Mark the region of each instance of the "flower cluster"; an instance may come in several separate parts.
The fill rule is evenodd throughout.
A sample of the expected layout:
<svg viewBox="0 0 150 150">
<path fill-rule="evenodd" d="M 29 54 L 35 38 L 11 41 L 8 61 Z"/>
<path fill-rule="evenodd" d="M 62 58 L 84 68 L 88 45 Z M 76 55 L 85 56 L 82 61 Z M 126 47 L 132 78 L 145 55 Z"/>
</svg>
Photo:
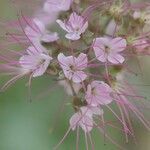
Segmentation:
<svg viewBox="0 0 150 150">
<path fill-rule="evenodd" d="M 78 130 L 80 126 L 84 132 L 86 136 L 89 135 L 93 128 L 97 128 L 103 135 L 104 131 L 104 127 L 106 123 L 104 116 L 105 115 L 104 108 L 105 106 L 116 117 L 121 124 L 127 141 L 129 135 L 134 136 L 133 130 L 129 116 L 129 111 L 135 114 L 147 129 L 150 129 L 150 125 L 144 116 L 130 100 L 131 98 L 137 100 L 143 99 L 145 98 L 137 94 L 131 85 L 125 78 L 126 73 L 133 73 L 129 68 L 129 61 L 140 55 L 150 55 L 150 35 L 146 28 L 147 24 L 150 24 L 150 19 L 149 6 L 138 3 L 131 3 L 127 0 L 118 1 L 112 0 L 101 1 L 101 0 L 94 1 L 68 0 L 46 0 L 41 9 L 42 14 L 40 16 L 39 14 L 31 17 L 25 16 L 21 13 L 21 17 L 16 21 L 7 23 L 6 28 L 13 28 L 14 32 L 7 32 L 6 37 L 7 40 L 1 44 L 2 49 L 0 53 L 0 68 L 3 73 L 14 76 L 0 89 L 3 90 L 20 78 L 24 76 L 29 76 L 30 79 L 47 74 L 51 77 L 55 76 L 59 84 L 65 88 L 67 94 L 71 96 L 70 102 L 75 113 L 70 118 L 70 125 L 69 130 Z M 14 44 L 22 47 L 23 51 L 13 51 L 11 50 L 3 52 L 4 46 L 13 47 Z M 112 103 L 116 104 L 120 112 L 120 115 L 115 112 L 111 107 Z M 112 139 L 105 133 L 106 137 L 112 141 Z"/>
</svg>

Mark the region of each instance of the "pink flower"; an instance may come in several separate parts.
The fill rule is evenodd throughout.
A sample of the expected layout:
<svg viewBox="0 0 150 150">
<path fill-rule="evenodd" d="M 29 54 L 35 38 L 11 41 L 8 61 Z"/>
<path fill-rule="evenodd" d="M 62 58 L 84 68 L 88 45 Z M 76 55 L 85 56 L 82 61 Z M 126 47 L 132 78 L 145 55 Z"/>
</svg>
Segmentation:
<svg viewBox="0 0 150 150">
<path fill-rule="evenodd" d="M 41 46 L 37 47 L 31 46 L 26 50 L 27 52 L 27 54 L 22 56 L 19 61 L 20 64 L 23 69 L 28 70 L 34 74 L 31 76 L 35 77 L 40 76 L 44 74 L 49 65 L 51 60 L 52 60 L 52 57 L 49 56 L 48 53 L 45 48 Z"/>
<path fill-rule="evenodd" d="M 86 73 L 82 71 L 87 67 L 88 60 L 87 59 L 87 55 L 83 53 L 80 54 L 77 58 L 73 56 L 67 56 L 67 57 L 62 53 L 61 52 L 58 56 L 58 59 L 59 63 L 63 70 L 65 77 L 69 79 L 70 80 L 71 80 L 76 83 L 79 83 L 85 80 L 87 77 Z"/>
<path fill-rule="evenodd" d="M 66 11 L 70 9 L 71 3 L 72 5 L 73 0 L 47 0 L 44 5 L 44 11 L 51 13 L 52 12 Z"/>
<path fill-rule="evenodd" d="M 121 51 L 125 50 L 127 44 L 126 40 L 120 37 L 115 38 L 101 37 L 102 38 L 98 38 L 94 39 L 93 44 L 93 48 L 97 59 L 102 62 L 106 62 L 108 61 L 114 64 L 123 63 L 125 59 L 124 58 L 124 57 L 119 54 Z"/>
<path fill-rule="evenodd" d="M 88 22 L 84 19 L 85 18 L 76 14 L 78 13 L 74 12 L 70 15 L 70 17 L 68 21 L 64 21 L 64 22 L 58 19 L 57 22 L 61 27 L 63 29 L 68 32 L 65 37 L 68 39 L 72 40 L 76 40 L 80 39 L 81 34 L 85 32 L 85 31 L 88 27 Z"/>
<path fill-rule="evenodd" d="M 59 38 L 57 33 L 50 33 L 46 28 L 43 22 L 42 23 L 39 19 L 35 18 L 34 20 L 33 18 L 33 22 L 25 28 L 25 32 L 27 36 L 31 41 L 31 42 L 35 43 L 39 42 L 37 43 L 44 42 L 52 42 L 58 40 Z"/>
<path fill-rule="evenodd" d="M 70 126 L 72 130 L 74 130 L 78 127 L 81 127 L 84 131 L 85 132 L 90 132 L 92 130 L 94 121 L 93 120 L 93 115 L 102 115 L 103 113 L 104 112 L 100 109 L 96 107 L 86 107 L 84 106 L 80 108 L 80 110 L 73 115 L 70 120 Z"/>
<path fill-rule="evenodd" d="M 87 90 L 85 98 L 88 104 L 92 106 L 106 105 L 112 102 L 112 98 L 111 96 L 112 90 L 109 85 L 108 85 L 102 81 L 93 81 L 92 83 L 87 86 Z"/>
</svg>

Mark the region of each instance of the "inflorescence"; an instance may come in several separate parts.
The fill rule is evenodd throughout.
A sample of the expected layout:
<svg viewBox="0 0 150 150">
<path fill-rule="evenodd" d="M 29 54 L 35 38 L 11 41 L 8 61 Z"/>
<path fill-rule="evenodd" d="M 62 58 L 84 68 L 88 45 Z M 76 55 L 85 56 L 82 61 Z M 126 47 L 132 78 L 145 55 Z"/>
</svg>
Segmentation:
<svg viewBox="0 0 150 150">
<path fill-rule="evenodd" d="M 90 139 L 92 144 L 91 136 L 90 134 L 93 128 L 96 128 L 112 142 L 114 142 L 104 129 L 105 124 L 106 124 L 104 116 L 105 112 L 103 108 L 106 107 L 118 120 L 121 124 L 127 141 L 129 135 L 134 137 L 134 133 L 129 115 L 129 112 L 134 113 L 136 117 L 140 120 L 145 127 L 149 130 L 150 126 L 149 122 L 134 104 L 129 99 L 133 99 L 136 101 L 144 99 L 144 97 L 138 95 L 130 83 L 125 78 L 125 73 L 134 74 L 128 63 L 130 60 L 139 56 L 149 56 L 150 52 L 150 3 L 132 3 L 127 0 L 69 0 L 46 0 L 40 10 L 41 14 L 34 14 L 32 17 L 26 16 L 21 12 L 17 20 L 5 23 L 6 35 L 6 40 L 2 42 L 0 53 L 0 65 L 1 73 L 12 76 L 10 80 L 2 86 L 1 91 L 3 91 L 13 83 L 24 76 L 29 76 L 29 87 L 31 84 L 31 79 L 47 74 L 51 77 L 55 77 L 57 83 L 61 86 L 65 88 L 66 92 L 70 97 L 70 101 L 73 112 L 69 122 L 70 126 L 65 136 L 55 148 L 59 146 L 70 131 L 71 130 L 78 132 L 80 127 L 84 131 L 85 137 Z M 119 108 L 120 114 L 116 113 L 111 106 L 112 102 Z M 17 45 L 21 47 L 22 51 L 12 51 L 14 45 Z"/>
</svg>

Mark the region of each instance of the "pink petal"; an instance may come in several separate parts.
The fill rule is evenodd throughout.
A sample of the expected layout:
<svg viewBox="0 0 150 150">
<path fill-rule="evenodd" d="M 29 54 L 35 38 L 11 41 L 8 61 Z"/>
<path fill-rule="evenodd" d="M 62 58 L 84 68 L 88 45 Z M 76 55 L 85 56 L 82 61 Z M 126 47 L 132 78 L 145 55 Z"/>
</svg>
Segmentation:
<svg viewBox="0 0 150 150">
<path fill-rule="evenodd" d="M 72 79 L 72 81 L 76 83 L 79 83 L 83 81 L 87 78 L 87 75 L 82 71 L 77 71 L 73 74 Z"/>
<path fill-rule="evenodd" d="M 73 1 L 74 0 L 54 0 L 56 1 L 52 0 L 47 0 L 44 5 L 44 10 L 50 13 L 53 12 L 65 11 L 69 10 L 71 5 Z"/>
<path fill-rule="evenodd" d="M 96 58 L 97 59 L 102 62 L 106 62 L 107 60 L 107 55 L 104 51 L 104 50 L 98 47 L 94 47 L 94 50 Z"/>
<path fill-rule="evenodd" d="M 33 77 L 35 77 L 43 75 L 47 69 L 49 65 L 51 60 L 52 60 L 52 56 L 51 58 L 50 56 L 43 54 L 40 55 L 41 58 L 38 59 L 43 59 L 44 61 L 41 65 L 37 67 L 34 71 Z"/>
<path fill-rule="evenodd" d="M 81 53 L 75 61 L 76 65 L 77 65 L 78 69 L 82 70 L 86 68 L 88 63 L 87 55 L 83 53 Z"/>
<path fill-rule="evenodd" d="M 105 46 L 109 46 L 111 39 L 107 37 L 100 37 L 102 38 L 97 38 L 93 40 L 93 47 L 98 47 L 103 49 L 104 50 L 103 48 L 105 48 Z"/>
<path fill-rule="evenodd" d="M 90 132 L 93 128 L 93 119 L 91 117 L 85 116 L 84 116 L 82 120 L 82 123 L 80 123 L 81 128 L 85 131 L 83 132 Z"/>
<path fill-rule="evenodd" d="M 60 26 L 62 29 L 68 32 L 70 32 L 70 30 L 66 23 L 65 23 L 59 19 L 56 20 L 56 21 Z"/>
<path fill-rule="evenodd" d="M 116 64 L 122 63 L 121 64 L 125 61 L 124 57 L 119 54 L 110 54 L 109 56 L 108 54 L 108 59 L 111 63 Z"/>
<path fill-rule="evenodd" d="M 93 40 L 93 48 L 97 59 L 102 62 L 106 62 L 107 58 L 107 55 L 105 51 L 105 46 L 109 45 L 110 41 L 110 39 L 106 37 L 104 38 L 97 38 Z"/>
<path fill-rule="evenodd" d="M 80 108 L 80 110 L 82 113 L 82 114 L 87 116 L 92 117 L 93 113 L 91 110 L 91 107 L 88 107 L 84 106 Z"/>
<path fill-rule="evenodd" d="M 102 109 L 98 107 L 90 107 L 90 109 L 94 115 L 99 115 L 100 116 L 104 113 Z"/>
<path fill-rule="evenodd" d="M 65 38 L 66 37 L 68 39 L 72 40 L 76 40 L 80 39 L 80 35 L 78 33 L 74 32 L 66 34 Z"/>
<path fill-rule="evenodd" d="M 29 55 L 37 55 L 35 54 L 39 53 L 37 49 L 35 47 L 31 46 L 26 49 L 26 50 Z"/>
<path fill-rule="evenodd" d="M 87 89 L 86 96 L 85 98 L 89 105 L 93 106 L 106 105 L 112 102 L 112 98 L 110 94 L 112 93 L 112 88 L 111 90 L 110 86 L 105 83 L 101 81 L 93 81 L 92 83 L 88 85 Z M 95 93 L 93 93 L 91 89 L 94 89 Z"/>
<path fill-rule="evenodd" d="M 85 22 L 83 26 L 82 24 L 82 28 L 80 29 L 80 33 L 84 33 L 88 27 L 88 22 Z"/>
<path fill-rule="evenodd" d="M 35 24 L 36 25 L 34 25 L 36 30 L 40 30 L 38 31 L 41 32 L 41 33 L 45 31 L 46 29 L 44 23 L 43 25 L 43 21 L 42 23 L 38 18 L 34 18 L 33 21 Z"/>
<path fill-rule="evenodd" d="M 76 113 L 71 117 L 69 123 L 70 121 L 70 126 L 72 130 L 75 130 L 78 125 L 79 119 L 80 121 L 80 115 L 79 117 L 78 113 Z"/>
<path fill-rule="evenodd" d="M 46 34 L 40 39 L 44 42 L 53 42 L 59 39 L 58 34 L 56 33 L 52 33 L 54 34 Z"/>
<path fill-rule="evenodd" d="M 67 69 L 68 70 L 69 69 L 71 64 L 74 64 L 74 57 L 72 56 L 68 56 L 66 57 L 63 53 L 59 53 L 61 54 L 58 54 L 58 59 L 59 63 L 63 69 Z"/>
<path fill-rule="evenodd" d="M 113 39 L 112 39 L 110 43 L 111 47 L 111 50 L 113 50 L 113 52 L 121 52 L 121 51 L 125 50 L 125 49 L 127 45 L 127 44 L 126 40 L 120 37 L 118 37 Z"/>
<path fill-rule="evenodd" d="M 108 95 L 99 95 L 101 96 L 97 99 L 97 103 L 99 103 L 101 105 L 107 105 L 111 103 L 112 101 L 112 97 L 111 97 Z"/>
<path fill-rule="evenodd" d="M 34 65 L 35 67 L 36 62 L 34 61 L 34 57 L 29 55 L 25 55 L 21 57 L 19 61 L 19 62 L 22 68 L 23 67 L 25 69 L 29 69 L 29 70 L 33 68 Z"/>
</svg>

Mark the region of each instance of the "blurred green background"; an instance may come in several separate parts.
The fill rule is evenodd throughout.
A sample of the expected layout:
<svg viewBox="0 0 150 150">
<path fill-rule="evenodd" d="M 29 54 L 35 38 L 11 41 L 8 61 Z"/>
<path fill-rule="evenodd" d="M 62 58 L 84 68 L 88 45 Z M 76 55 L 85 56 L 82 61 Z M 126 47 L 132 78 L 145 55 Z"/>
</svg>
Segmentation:
<svg viewBox="0 0 150 150">
<path fill-rule="evenodd" d="M 46 76 L 33 80 L 32 87 L 32 103 L 29 103 L 28 93 L 26 85 L 27 79 L 21 80 L 19 81 L 3 93 L 0 93 L 0 150 L 52 150 L 53 146 L 55 146 L 63 136 L 69 125 L 68 121 L 70 117 L 73 112 L 68 105 L 61 107 L 63 102 L 69 100 L 69 97 L 67 97 L 61 87 L 57 86 L 53 80 Z M 137 147 L 131 139 L 129 144 L 125 144 L 124 135 L 115 129 L 110 128 L 109 130 L 112 136 L 117 142 L 121 144 L 129 150 L 150 150 L 150 136 L 148 132 L 139 125 L 139 121 L 133 125 L 136 131 L 136 135 L 138 140 L 138 144 Z M 97 131 L 92 132 L 92 137 L 94 141 L 96 150 L 117 150 L 116 146 L 108 141 L 109 140 L 104 141 L 104 137 L 100 135 Z M 10 19 L 16 17 L 15 8 L 11 6 L 9 1 L 5 0 L 0 0 L 0 19 Z M 59 149 L 62 150 L 75 150 L 75 146 L 76 134 L 72 132 L 66 139 Z M 150 72 L 149 68 L 150 62 L 149 58 L 141 58 L 140 62 L 144 73 L 144 80 L 139 82 L 145 82 L 150 83 Z M 84 136 L 81 134 L 80 143 L 80 150 L 84 150 L 85 148 Z M 4 83 L 5 79 L 0 76 L 0 83 Z M 150 87 L 147 87 L 143 90 L 147 90 L 146 94 L 150 91 Z M 107 119 L 113 116 L 106 115 Z M 148 93 L 147 96 L 150 96 Z"/>
</svg>

